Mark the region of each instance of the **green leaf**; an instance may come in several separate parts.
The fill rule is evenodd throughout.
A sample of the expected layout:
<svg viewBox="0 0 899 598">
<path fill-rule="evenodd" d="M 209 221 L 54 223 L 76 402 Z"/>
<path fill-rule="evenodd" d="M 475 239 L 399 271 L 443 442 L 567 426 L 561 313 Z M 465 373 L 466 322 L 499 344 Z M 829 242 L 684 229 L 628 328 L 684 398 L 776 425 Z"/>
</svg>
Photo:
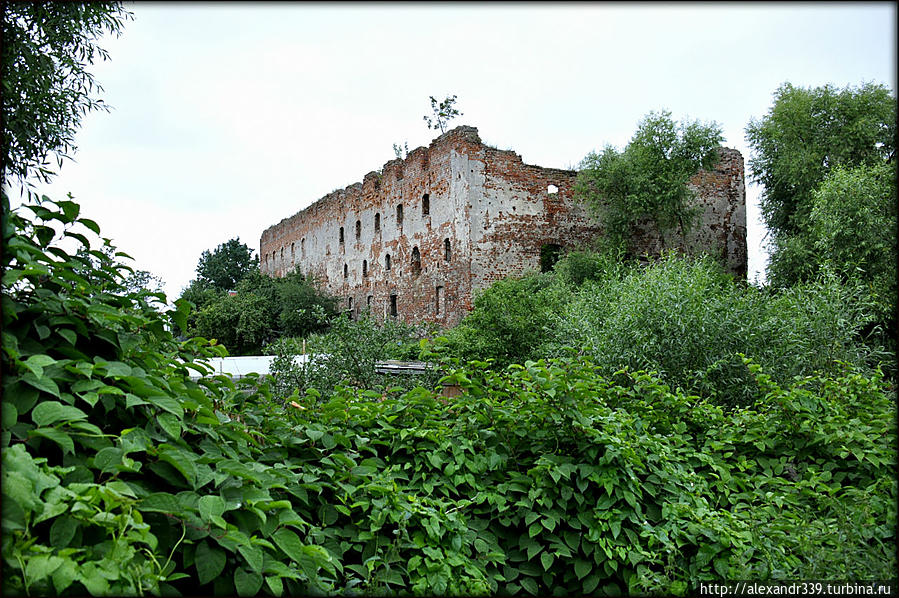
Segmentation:
<svg viewBox="0 0 899 598">
<path fill-rule="evenodd" d="M 50 439 L 56 443 L 63 449 L 63 453 L 75 454 L 74 443 L 70 436 L 66 433 L 56 428 L 38 428 L 30 431 L 30 434 Z"/>
<path fill-rule="evenodd" d="M 283 583 L 280 577 L 274 576 L 267 576 L 265 580 L 270 589 L 275 596 L 281 596 L 283 593 Z"/>
<path fill-rule="evenodd" d="M 170 397 L 162 396 L 151 396 L 143 398 L 148 402 L 180 418 L 183 418 L 183 409 L 177 400 Z"/>
<path fill-rule="evenodd" d="M 238 545 L 238 551 L 244 558 L 247 564 L 254 572 L 261 573 L 263 569 L 264 554 L 261 547 L 253 545 Z"/>
<path fill-rule="evenodd" d="M 602 579 L 602 575 L 595 573 L 585 579 L 582 586 L 584 595 L 588 595 L 592 594 L 599 584 Z"/>
<path fill-rule="evenodd" d="M 285 528 L 281 528 L 272 535 L 272 539 L 279 548 L 292 560 L 299 563 L 303 558 L 303 544 L 294 532 Z"/>
<path fill-rule="evenodd" d="M 170 413 L 160 413 L 156 419 L 162 429 L 171 437 L 176 440 L 181 437 L 182 430 L 179 418 Z"/>
<path fill-rule="evenodd" d="M 527 577 L 522 577 L 519 583 L 520 583 L 523 589 L 532 595 L 537 595 L 538 591 L 538 586 L 534 579 Z"/>
<path fill-rule="evenodd" d="M 544 552 L 540 558 L 544 568 L 544 570 L 548 572 L 550 569 L 554 560 L 553 554 L 549 552 Z"/>
<path fill-rule="evenodd" d="M 54 401 L 44 401 L 35 406 L 31 413 L 32 420 L 39 426 L 43 427 L 54 423 L 58 421 L 86 419 L 88 414 L 75 407 Z"/>
<path fill-rule="evenodd" d="M 200 584 L 204 585 L 212 581 L 221 574 L 224 569 L 226 562 L 226 555 L 223 550 L 212 547 L 205 541 L 198 545 L 196 552 L 195 565 L 197 571 Z"/>
<path fill-rule="evenodd" d="M 593 567 L 591 563 L 583 559 L 575 559 L 574 566 L 574 570 L 578 580 L 581 580 L 591 572 Z"/>
<path fill-rule="evenodd" d="M 2 421 L 2 427 L 5 431 L 14 426 L 17 421 L 18 416 L 18 412 L 15 406 L 11 402 L 3 401 L 0 405 L 0 421 Z"/>
<path fill-rule="evenodd" d="M 249 572 L 241 568 L 237 568 L 234 574 L 234 585 L 239 596 L 254 596 L 258 594 L 263 584 L 263 578 L 261 574 L 255 571 Z"/>
<path fill-rule="evenodd" d="M 51 545 L 58 549 L 62 549 L 68 546 L 74 536 L 78 525 L 75 519 L 68 516 L 63 516 L 55 519 L 50 529 L 49 536 Z"/>
<path fill-rule="evenodd" d="M 43 377 L 39 379 L 31 372 L 26 372 L 21 378 L 21 380 L 37 389 L 57 397 L 60 396 L 59 388 L 53 379 L 47 377 Z"/>
<path fill-rule="evenodd" d="M 207 521 L 214 517 L 221 517 L 225 510 L 225 502 L 220 496 L 214 495 L 208 495 L 200 498 L 198 502 L 198 508 L 201 518 Z"/>
<path fill-rule="evenodd" d="M 50 576 L 56 569 L 62 565 L 63 559 L 57 556 L 43 555 L 44 554 L 35 556 L 28 560 L 25 569 L 25 575 L 29 583 L 33 585 L 34 583 Z"/>
</svg>

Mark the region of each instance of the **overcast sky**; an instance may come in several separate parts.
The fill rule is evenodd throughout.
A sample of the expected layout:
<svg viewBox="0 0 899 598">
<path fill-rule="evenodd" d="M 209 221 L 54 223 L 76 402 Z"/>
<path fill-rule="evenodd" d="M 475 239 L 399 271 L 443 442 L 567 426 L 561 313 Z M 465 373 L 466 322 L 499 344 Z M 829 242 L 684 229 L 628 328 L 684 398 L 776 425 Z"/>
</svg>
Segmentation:
<svg viewBox="0 0 899 598">
<path fill-rule="evenodd" d="M 787 81 L 806 88 L 831 83 L 841 87 L 874 81 L 896 89 L 896 7 L 895 3 L 807 4 L 421 4 L 219 4 L 127 3 L 134 16 L 120 37 L 103 40 L 112 60 L 92 67 L 112 112 L 90 114 L 77 136 L 79 151 L 45 192 L 58 199 L 70 191 L 82 205 L 82 214 L 98 221 L 103 234 L 135 258 L 135 266 L 162 277 L 171 301 L 193 277 L 200 252 L 236 237 L 258 251 L 261 232 L 335 189 L 347 187 L 394 157 L 391 144 L 426 145 L 435 136 L 421 118 L 430 111 L 428 96 L 457 95 L 462 116 L 450 124 L 476 126 L 484 142 L 519 153 L 527 164 L 573 169 L 588 152 L 610 143 L 623 148 L 646 113 L 667 108 L 676 117 L 719 122 L 728 145 L 751 157 L 744 138 L 746 123 L 767 113 L 776 87 Z M 747 182 L 750 280 L 764 270 L 763 229 L 757 210 L 758 189 Z"/>
</svg>

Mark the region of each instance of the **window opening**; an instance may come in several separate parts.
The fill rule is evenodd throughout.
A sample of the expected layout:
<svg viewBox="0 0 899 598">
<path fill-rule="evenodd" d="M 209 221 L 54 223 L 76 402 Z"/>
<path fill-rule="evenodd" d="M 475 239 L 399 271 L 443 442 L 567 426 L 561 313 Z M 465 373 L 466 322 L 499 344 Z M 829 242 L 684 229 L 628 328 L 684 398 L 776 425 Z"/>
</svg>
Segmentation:
<svg viewBox="0 0 899 598">
<path fill-rule="evenodd" d="M 385 257 L 385 270 L 388 270 L 387 271 L 391 270 L 391 258 L 390 254 L 386 254 Z"/>
<path fill-rule="evenodd" d="M 360 239 L 361 235 L 361 221 L 357 219 L 355 231 L 356 229 L 356 240 Z"/>
<path fill-rule="evenodd" d="M 363 260 L 362 269 L 362 274 L 365 278 L 368 274 L 367 260 Z"/>
<path fill-rule="evenodd" d="M 347 264 L 344 264 L 343 273 L 343 275 L 345 279 L 348 278 L 348 268 Z"/>
<path fill-rule="evenodd" d="M 561 246 L 557 244 L 548 243 L 541 246 L 540 255 L 540 264 L 541 272 L 548 272 L 552 270 L 554 266 L 561 256 L 562 248 Z"/>
<path fill-rule="evenodd" d="M 380 231 L 380 214 L 376 212 L 374 219 L 374 229 L 375 233 L 381 232 Z"/>
<path fill-rule="evenodd" d="M 390 297 L 390 316 L 395 317 L 398 315 L 397 304 L 397 295 L 393 293 Z"/>
<path fill-rule="evenodd" d="M 305 258 L 305 239 L 301 239 L 301 257 Z"/>
<path fill-rule="evenodd" d="M 418 276 L 421 271 L 421 259 L 420 252 L 417 246 L 413 248 L 411 260 L 411 265 L 413 276 Z"/>
<path fill-rule="evenodd" d="M 344 243 L 344 227 L 340 227 L 339 232 L 339 241 L 340 243 Z"/>
<path fill-rule="evenodd" d="M 397 226 L 401 226 L 403 222 L 403 207 L 400 203 L 397 207 L 396 212 Z"/>
<path fill-rule="evenodd" d="M 444 258 L 448 263 L 451 259 L 451 243 L 449 238 L 444 239 Z"/>
<path fill-rule="evenodd" d="M 422 198 L 422 216 L 428 216 L 430 207 L 429 204 L 429 194 L 425 193 Z"/>
<path fill-rule="evenodd" d="M 556 185 L 550 184 L 547 188 L 547 193 L 550 194 L 557 194 L 558 192 L 558 188 Z"/>
<path fill-rule="evenodd" d="M 373 296 L 368 294 L 366 304 L 368 309 L 370 310 L 372 302 Z"/>
</svg>

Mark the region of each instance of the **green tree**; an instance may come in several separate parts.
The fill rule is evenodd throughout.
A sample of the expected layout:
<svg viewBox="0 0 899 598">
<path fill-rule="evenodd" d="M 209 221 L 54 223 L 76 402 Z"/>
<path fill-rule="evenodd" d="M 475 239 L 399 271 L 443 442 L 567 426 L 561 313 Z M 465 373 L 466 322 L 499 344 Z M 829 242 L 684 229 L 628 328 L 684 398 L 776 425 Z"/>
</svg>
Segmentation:
<svg viewBox="0 0 899 598">
<path fill-rule="evenodd" d="M 438 129 L 444 134 L 448 121 L 456 117 L 465 114 L 459 112 L 454 106 L 457 96 L 447 96 L 447 97 L 439 103 L 433 96 L 429 96 L 433 114 L 433 118 L 426 115 L 423 118 L 429 129 Z"/>
<path fill-rule="evenodd" d="M 204 249 L 197 266 L 197 281 L 203 285 L 223 291 L 234 290 L 239 282 L 251 272 L 258 270 L 258 258 L 253 256 L 253 249 L 239 241 L 239 236 L 217 246 L 212 252 Z"/>
<path fill-rule="evenodd" d="M 746 129 L 746 137 L 752 151 L 749 162 L 750 180 L 764 186 L 759 202 L 771 239 L 771 260 L 768 279 L 776 286 L 786 286 L 815 274 L 814 247 L 807 243 L 815 190 L 832 170 L 839 166 L 847 168 L 864 165 L 872 166 L 893 160 L 895 152 L 896 118 L 896 98 L 886 86 L 872 83 L 839 89 L 831 85 L 808 89 L 785 83 L 775 91 L 773 104 L 767 115 L 759 119 L 752 119 Z"/>
<path fill-rule="evenodd" d="M 74 136 L 85 114 L 93 110 L 108 108 L 95 94 L 102 89 L 87 69 L 97 58 L 108 59 L 108 54 L 96 43 L 105 32 L 120 34 L 125 20 L 133 16 L 117 2 L 4 2 L 2 20 L 2 106 L 4 125 L 2 145 L 4 179 L 15 177 L 24 181 L 33 175 L 46 182 L 53 173 L 49 166 L 49 158 L 54 155 L 59 165 L 76 150 Z"/>
<path fill-rule="evenodd" d="M 694 223 L 696 212 L 690 205 L 693 194 L 686 185 L 697 170 L 712 168 L 717 160 L 716 149 L 722 141 L 721 129 L 716 123 L 704 124 L 698 121 L 678 123 L 672 120 L 670 111 L 650 112 L 640 123 L 637 131 L 624 150 L 620 152 L 608 144 L 600 154 L 591 151 L 581 163 L 575 188 L 576 197 L 585 202 L 599 217 L 605 228 L 604 244 L 615 250 L 626 250 L 636 225 L 644 219 L 654 223 L 662 234 L 676 228 L 684 235 Z"/>
<path fill-rule="evenodd" d="M 895 164 L 882 163 L 873 166 L 862 165 L 849 169 L 839 166 L 832 170 L 812 194 L 812 208 L 809 218 L 808 245 L 814 248 L 816 262 L 831 265 L 844 280 L 857 279 L 868 288 L 882 322 L 894 321 L 897 302 L 897 202 Z"/>
</svg>

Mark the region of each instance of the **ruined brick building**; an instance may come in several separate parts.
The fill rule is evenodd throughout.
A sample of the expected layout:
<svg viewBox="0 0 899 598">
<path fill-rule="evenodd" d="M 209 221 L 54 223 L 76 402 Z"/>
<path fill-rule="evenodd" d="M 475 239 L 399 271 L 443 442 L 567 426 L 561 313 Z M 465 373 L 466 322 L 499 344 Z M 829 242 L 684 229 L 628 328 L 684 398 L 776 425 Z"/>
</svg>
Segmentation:
<svg viewBox="0 0 899 598">
<path fill-rule="evenodd" d="M 526 165 L 515 152 L 498 150 L 482 143 L 475 128 L 463 126 L 447 132 L 430 143 L 384 165 L 381 173 L 371 171 L 361 182 L 333 192 L 263 232 L 260 244 L 260 268 L 269 275 L 282 276 L 299 265 L 303 272 L 320 278 L 327 291 L 341 298 L 344 308 L 355 313 L 367 308 L 378 317 L 395 316 L 407 322 L 433 321 L 451 327 L 472 309 L 472 293 L 503 277 L 540 269 L 541 251 L 583 247 L 603 233 L 601 225 L 572 194 L 577 172 Z M 698 173 L 692 180 L 702 220 L 693 232 L 675 242 L 689 251 L 713 254 L 734 274 L 745 278 L 747 267 L 745 194 L 743 159 L 737 150 L 720 148 L 720 160 L 714 171 Z M 654 255 L 662 245 L 658 234 L 646 227 L 634 241 L 641 250 Z"/>
</svg>

